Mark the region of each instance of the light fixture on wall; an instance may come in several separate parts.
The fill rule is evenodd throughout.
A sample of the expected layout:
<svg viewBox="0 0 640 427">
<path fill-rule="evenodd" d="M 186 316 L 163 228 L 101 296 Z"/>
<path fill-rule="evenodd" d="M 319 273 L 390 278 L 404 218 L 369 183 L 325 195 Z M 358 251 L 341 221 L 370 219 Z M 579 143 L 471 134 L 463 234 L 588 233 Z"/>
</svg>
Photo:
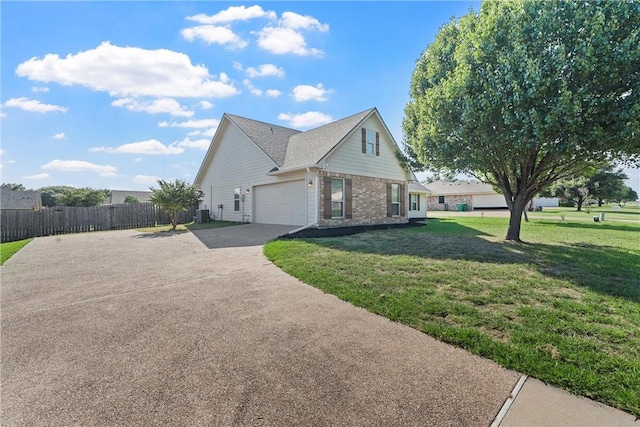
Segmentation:
<svg viewBox="0 0 640 427">
<path fill-rule="evenodd" d="M 308 182 L 308 187 L 312 187 L 313 185 L 313 181 L 311 178 Z"/>
<path fill-rule="evenodd" d="M 246 194 L 249 194 L 250 193 L 250 189 L 248 187 L 245 191 Z"/>
</svg>

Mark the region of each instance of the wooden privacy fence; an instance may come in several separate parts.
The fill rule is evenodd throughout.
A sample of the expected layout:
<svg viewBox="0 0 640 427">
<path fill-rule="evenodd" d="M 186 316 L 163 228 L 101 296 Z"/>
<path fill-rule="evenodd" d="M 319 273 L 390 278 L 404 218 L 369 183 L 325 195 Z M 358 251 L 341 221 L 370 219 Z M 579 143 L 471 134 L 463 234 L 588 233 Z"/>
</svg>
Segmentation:
<svg viewBox="0 0 640 427">
<path fill-rule="evenodd" d="M 7 242 L 42 236 L 61 234 L 149 227 L 161 224 L 170 224 L 170 218 L 168 214 L 152 203 L 135 203 L 131 204 L 121 204 L 90 207 L 56 207 L 33 211 L 27 210 L 0 210 L 0 218 L 1 242 Z M 191 222 L 195 214 L 195 208 L 185 213 L 181 212 L 178 218 L 179 223 Z"/>
</svg>

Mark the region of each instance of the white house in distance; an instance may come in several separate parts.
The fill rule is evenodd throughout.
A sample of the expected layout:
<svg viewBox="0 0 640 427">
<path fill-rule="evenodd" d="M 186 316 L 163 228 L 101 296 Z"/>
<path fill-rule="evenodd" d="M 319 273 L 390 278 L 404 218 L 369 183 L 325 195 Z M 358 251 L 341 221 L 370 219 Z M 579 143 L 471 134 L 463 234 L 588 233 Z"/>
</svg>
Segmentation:
<svg viewBox="0 0 640 427">
<path fill-rule="evenodd" d="M 209 210 L 212 218 L 232 221 L 294 225 L 321 228 L 347 226 L 406 223 L 412 215 L 420 216 L 426 205 L 426 190 L 410 191 L 408 183 L 416 180 L 414 173 L 403 166 L 396 156 L 398 147 L 376 107 L 305 132 L 229 114 L 224 114 L 193 183 L 205 193 L 200 208 Z M 410 200 L 418 202 L 411 205 Z"/>
<path fill-rule="evenodd" d="M 503 195 L 495 191 L 491 185 L 476 181 L 436 181 L 431 183 L 426 184 L 430 194 L 428 198 L 427 209 L 436 211 L 451 210 L 456 210 L 459 203 L 467 203 L 467 210 L 482 209 L 507 209 L 507 205 Z M 558 198 L 534 198 L 533 203 L 534 207 L 547 207 L 558 206 Z"/>
</svg>

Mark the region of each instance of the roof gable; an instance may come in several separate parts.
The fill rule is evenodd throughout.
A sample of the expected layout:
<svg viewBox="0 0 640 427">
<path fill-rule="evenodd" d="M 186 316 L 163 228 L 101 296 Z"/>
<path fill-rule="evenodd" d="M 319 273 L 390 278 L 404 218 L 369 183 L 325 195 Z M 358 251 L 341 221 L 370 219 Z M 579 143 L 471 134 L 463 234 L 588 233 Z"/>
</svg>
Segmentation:
<svg viewBox="0 0 640 427">
<path fill-rule="evenodd" d="M 329 153 L 364 120 L 376 110 L 372 108 L 345 118 L 305 132 L 298 133 L 290 137 L 283 169 L 290 169 L 317 164 Z"/>
</svg>

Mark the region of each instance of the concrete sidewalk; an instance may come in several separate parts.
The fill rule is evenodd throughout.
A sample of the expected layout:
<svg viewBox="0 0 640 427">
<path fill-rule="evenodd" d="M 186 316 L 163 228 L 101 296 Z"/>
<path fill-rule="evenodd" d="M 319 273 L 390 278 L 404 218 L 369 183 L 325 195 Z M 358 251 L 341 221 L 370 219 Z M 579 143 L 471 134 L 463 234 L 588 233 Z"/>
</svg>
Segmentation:
<svg viewBox="0 0 640 427">
<path fill-rule="evenodd" d="M 242 226 L 196 235 L 189 233 L 142 234 L 130 230 L 37 238 L 1 267 L 1 425 L 253 425 L 369 425 L 392 426 L 419 425 L 441 426 L 594 425 L 634 425 L 632 416 L 527 379 L 503 418 L 496 419 L 521 376 L 496 364 L 443 343 L 417 331 L 355 307 L 288 276 L 263 257 L 261 246 L 228 247 L 233 232 L 241 242 L 281 234 L 281 228 L 263 229 Z"/>
<path fill-rule="evenodd" d="M 547 385 L 536 379 L 523 376 L 516 386 L 513 392 L 492 424 L 492 427 L 509 427 L 542 426 L 554 427 L 559 426 L 591 427 L 626 426 L 640 427 L 640 421 L 630 414 L 582 397 L 578 397 L 558 388 Z"/>
</svg>

